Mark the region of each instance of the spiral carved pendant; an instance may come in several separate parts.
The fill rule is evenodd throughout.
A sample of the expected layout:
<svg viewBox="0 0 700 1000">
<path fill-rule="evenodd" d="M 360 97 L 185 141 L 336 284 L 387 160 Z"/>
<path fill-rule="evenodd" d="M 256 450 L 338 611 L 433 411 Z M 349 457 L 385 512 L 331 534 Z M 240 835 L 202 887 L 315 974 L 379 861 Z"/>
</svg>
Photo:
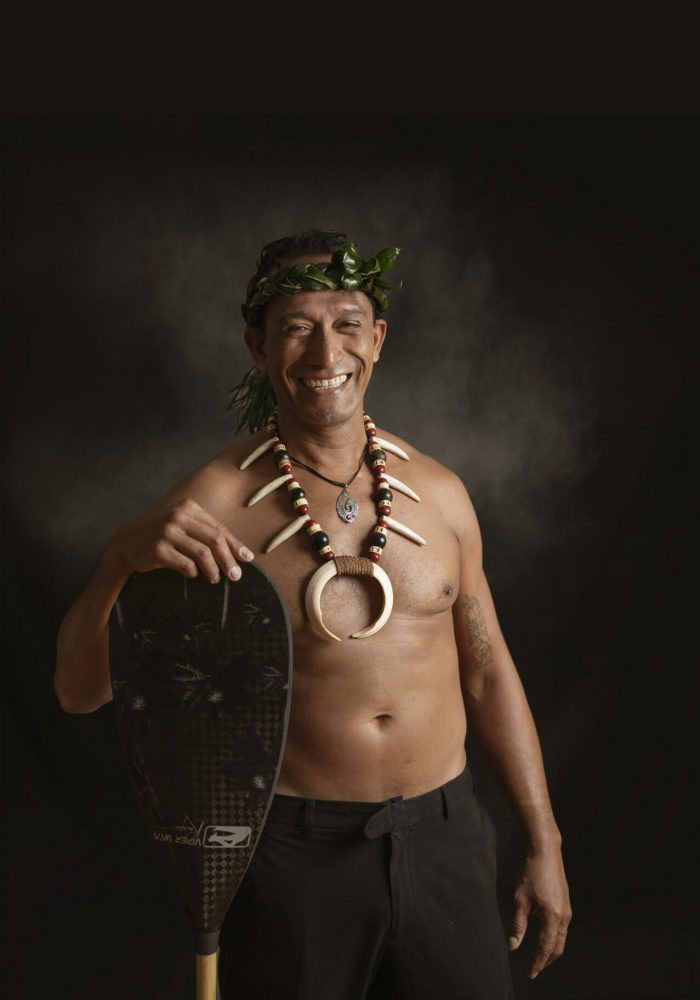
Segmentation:
<svg viewBox="0 0 700 1000">
<path fill-rule="evenodd" d="M 339 496 L 336 502 L 336 508 L 339 518 L 346 523 L 350 523 L 358 517 L 359 511 L 359 504 L 350 495 L 345 488 Z"/>
</svg>

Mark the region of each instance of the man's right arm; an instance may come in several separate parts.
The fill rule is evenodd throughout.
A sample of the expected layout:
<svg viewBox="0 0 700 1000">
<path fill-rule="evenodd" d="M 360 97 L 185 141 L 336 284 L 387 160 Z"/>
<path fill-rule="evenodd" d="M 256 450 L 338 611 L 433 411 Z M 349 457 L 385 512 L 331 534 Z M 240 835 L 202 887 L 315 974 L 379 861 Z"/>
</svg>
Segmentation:
<svg viewBox="0 0 700 1000">
<path fill-rule="evenodd" d="M 108 635 L 110 614 L 123 585 L 133 572 L 146 572 L 161 568 L 171 568 L 191 579 L 201 570 L 212 583 L 219 581 L 221 571 L 233 580 L 240 579 L 241 572 L 236 559 L 250 561 L 254 556 L 228 529 L 190 496 L 175 498 L 172 493 L 160 500 L 156 507 L 120 527 L 102 552 L 95 572 L 88 585 L 64 618 L 58 634 L 54 690 L 63 709 L 70 713 L 88 713 L 94 711 L 112 699 L 109 665 Z"/>
<path fill-rule="evenodd" d="M 64 618 L 58 634 L 54 690 L 63 709 L 70 713 L 88 713 L 94 711 L 112 699 L 108 649 L 108 627 L 110 614 L 122 587 L 130 573 L 117 565 L 107 548 L 102 554 L 92 579 Z"/>
</svg>

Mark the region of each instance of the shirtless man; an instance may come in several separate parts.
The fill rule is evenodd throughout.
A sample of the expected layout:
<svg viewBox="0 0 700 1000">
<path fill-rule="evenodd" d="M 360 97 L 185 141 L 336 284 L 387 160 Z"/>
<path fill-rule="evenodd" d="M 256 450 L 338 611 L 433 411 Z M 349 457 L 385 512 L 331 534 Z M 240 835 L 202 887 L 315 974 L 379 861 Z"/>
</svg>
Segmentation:
<svg viewBox="0 0 700 1000">
<path fill-rule="evenodd" d="M 538 944 L 527 973 L 532 978 L 563 953 L 571 911 L 561 854 L 561 838 L 551 810 L 538 737 L 521 683 L 500 629 L 484 570 L 478 520 L 465 487 L 456 475 L 376 422 L 379 437 L 405 450 L 409 463 L 389 453 L 386 468 L 420 495 L 420 504 L 394 489 L 392 515 L 426 539 L 425 547 L 391 531 L 380 560 L 393 585 L 394 608 L 385 626 L 368 638 L 348 638 L 380 616 L 382 592 L 369 577 L 336 576 L 323 592 L 323 623 L 344 641 L 330 641 L 313 628 L 304 609 L 305 586 L 321 560 L 304 529 L 266 555 L 265 543 L 294 516 L 286 488 L 278 489 L 252 507 L 245 506 L 251 494 L 277 474 L 269 452 L 241 472 L 240 462 L 268 435 L 264 430 L 223 450 L 160 498 L 153 509 L 118 528 L 103 550 L 95 575 L 65 618 L 59 634 L 54 690 L 67 712 L 92 712 L 111 699 L 107 635 L 109 614 L 128 575 L 168 566 L 186 576 L 241 578 L 238 562 L 255 558 L 280 589 L 292 622 L 294 677 L 291 715 L 275 801 L 252 863 L 223 926 L 222 960 L 226 961 L 238 943 L 231 974 L 240 989 L 246 960 L 257 997 L 358 998 L 388 996 L 503 999 L 512 993 L 506 950 L 520 946 L 531 914 L 539 918 Z M 338 289 L 276 295 L 267 302 L 259 326 L 248 325 L 244 334 L 258 371 L 266 373 L 275 392 L 279 433 L 290 455 L 319 474 L 294 470 L 308 496 L 309 512 L 326 530 L 337 554 L 365 556 L 377 517 L 372 470 L 366 461 L 350 487 L 360 509 L 356 521 L 342 524 L 336 511 L 338 485 L 352 478 L 365 445 L 363 399 L 388 329 L 373 299 L 363 291 Z M 493 826 L 473 794 L 465 750 L 467 721 L 504 787 L 525 832 L 529 849 L 514 895 L 514 910 L 507 945 L 496 907 Z M 307 230 L 273 264 L 328 263 L 343 234 Z M 381 809 L 397 826 L 368 833 L 364 822 Z M 347 830 L 323 820 L 330 799 Z M 410 801 L 433 810 L 405 817 Z"/>
</svg>

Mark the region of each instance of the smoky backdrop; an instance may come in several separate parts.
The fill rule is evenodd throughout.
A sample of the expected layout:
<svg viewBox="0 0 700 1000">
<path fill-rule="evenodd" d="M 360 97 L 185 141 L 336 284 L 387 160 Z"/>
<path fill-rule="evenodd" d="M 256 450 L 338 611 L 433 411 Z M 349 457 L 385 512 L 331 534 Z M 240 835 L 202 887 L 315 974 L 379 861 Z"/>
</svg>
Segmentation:
<svg viewBox="0 0 700 1000">
<path fill-rule="evenodd" d="M 695 712 L 689 682 L 695 662 L 692 551 L 696 486 L 697 277 L 697 119 L 680 116 L 233 116 L 156 118 L 103 115 L 5 118 L 3 165 L 5 404 L 3 555 L 3 716 L 8 880 L 3 965 L 13 998 L 43 996 L 47 977 L 53 998 L 184 998 L 193 995 L 190 925 L 171 888 L 152 864 L 143 824 L 120 760 L 112 705 L 84 717 L 62 713 L 52 689 L 57 629 L 114 530 L 235 437 L 227 395 L 250 365 L 239 304 L 262 244 L 307 226 L 344 229 L 366 255 L 391 244 L 403 248 L 392 276 L 404 281 L 389 305 L 387 340 L 366 401 L 375 420 L 459 473 L 472 496 L 484 536 L 484 559 L 499 618 L 538 725 L 554 809 L 562 834 L 574 914 L 566 953 L 532 984 L 525 979 L 525 955 L 512 955 L 517 998 L 692 997 L 691 887 L 695 878 L 689 765 Z M 502 905 L 505 922 L 524 845 L 503 794 L 473 746 L 479 791 L 498 826 Z M 534 920 L 521 952 L 534 946 Z"/>
</svg>

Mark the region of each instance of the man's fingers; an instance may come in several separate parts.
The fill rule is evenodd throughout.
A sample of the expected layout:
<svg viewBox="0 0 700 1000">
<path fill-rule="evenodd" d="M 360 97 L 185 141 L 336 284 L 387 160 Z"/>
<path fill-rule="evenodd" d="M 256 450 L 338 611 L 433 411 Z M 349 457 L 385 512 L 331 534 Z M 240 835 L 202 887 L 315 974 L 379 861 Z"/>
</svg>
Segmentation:
<svg viewBox="0 0 700 1000">
<path fill-rule="evenodd" d="M 251 561 L 255 555 L 220 522 L 195 504 L 194 508 L 183 505 L 173 512 L 173 520 L 168 527 L 171 534 L 195 540 L 209 549 L 215 568 L 200 548 L 190 546 L 189 552 L 200 564 L 210 580 L 215 583 L 219 577 L 219 569 L 231 579 L 240 579 L 241 571 L 236 559 Z M 200 561 L 200 557 L 207 563 L 206 568 Z"/>
<path fill-rule="evenodd" d="M 210 582 L 215 583 L 220 579 L 220 571 L 211 549 L 208 545 L 184 533 L 174 542 L 173 547 L 193 561 L 203 572 Z"/>
<path fill-rule="evenodd" d="M 516 950 L 520 945 L 526 932 L 528 923 L 528 909 L 526 903 L 518 897 L 516 897 L 516 904 L 508 939 L 508 946 L 509 950 Z"/>
<path fill-rule="evenodd" d="M 160 566 L 164 568 L 170 568 L 189 578 L 193 578 L 197 576 L 198 571 L 195 562 L 180 552 L 171 544 L 161 539 L 156 545 L 156 554 Z"/>
<path fill-rule="evenodd" d="M 538 936 L 536 949 L 533 955 L 528 975 L 532 980 L 541 970 L 558 956 L 553 954 L 558 942 L 561 923 L 561 918 L 547 913 L 544 918 L 542 927 Z"/>
<path fill-rule="evenodd" d="M 555 945 L 545 965 L 550 964 L 562 955 L 565 949 L 566 942 L 568 931 L 568 927 L 571 917 L 565 917 L 562 921 L 557 932 Z"/>
</svg>

